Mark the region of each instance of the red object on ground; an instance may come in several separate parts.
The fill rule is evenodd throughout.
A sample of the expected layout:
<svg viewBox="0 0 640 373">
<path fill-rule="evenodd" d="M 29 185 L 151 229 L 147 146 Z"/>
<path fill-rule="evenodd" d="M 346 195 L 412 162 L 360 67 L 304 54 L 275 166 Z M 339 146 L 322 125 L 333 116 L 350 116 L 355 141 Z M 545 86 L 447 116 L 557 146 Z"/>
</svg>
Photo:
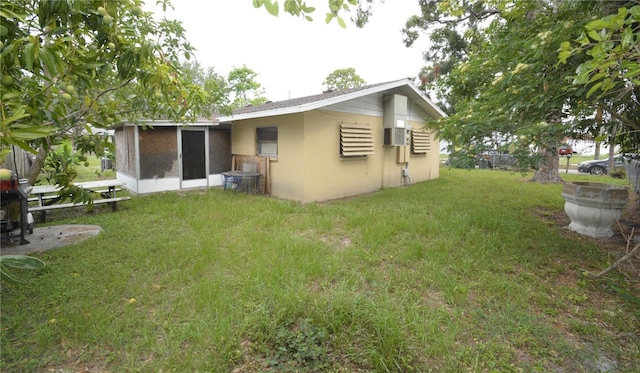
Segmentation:
<svg viewBox="0 0 640 373">
<path fill-rule="evenodd" d="M 19 188 L 19 182 L 16 173 L 8 169 L 0 169 L 0 175 L 2 176 L 0 182 L 0 190 L 15 190 Z"/>
</svg>

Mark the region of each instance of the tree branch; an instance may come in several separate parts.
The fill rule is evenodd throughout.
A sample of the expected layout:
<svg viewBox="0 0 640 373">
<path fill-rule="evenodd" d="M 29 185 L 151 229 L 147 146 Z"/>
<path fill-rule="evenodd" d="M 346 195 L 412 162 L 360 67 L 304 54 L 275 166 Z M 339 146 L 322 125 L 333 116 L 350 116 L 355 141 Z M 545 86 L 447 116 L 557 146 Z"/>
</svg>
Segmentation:
<svg viewBox="0 0 640 373">
<path fill-rule="evenodd" d="M 110 92 L 115 91 L 122 88 L 127 85 L 132 81 L 134 80 L 134 78 L 130 78 L 119 86 L 112 88 L 107 89 L 99 94 L 97 95 L 96 100 L 100 98 L 102 96 Z"/>
<path fill-rule="evenodd" d="M 639 242 L 632 250 L 617 261 L 604 270 L 595 275 L 590 273 L 589 272 L 589 277 L 596 278 L 600 277 L 608 273 L 619 265 L 633 256 L 640 250 L 640 244 Z"/>
<path fill-rule="evenodd" d="M 617 119 L 624 124 L 634 129 L 639 129 L 640 131 L 640 125 L 637 124 L 627 118 L 624 117 L 619 114 L 609 106 L 602 100 L 599 100 L 599 103 L 605 111 L 606 110 L 613 118 Z"/>
</svg>

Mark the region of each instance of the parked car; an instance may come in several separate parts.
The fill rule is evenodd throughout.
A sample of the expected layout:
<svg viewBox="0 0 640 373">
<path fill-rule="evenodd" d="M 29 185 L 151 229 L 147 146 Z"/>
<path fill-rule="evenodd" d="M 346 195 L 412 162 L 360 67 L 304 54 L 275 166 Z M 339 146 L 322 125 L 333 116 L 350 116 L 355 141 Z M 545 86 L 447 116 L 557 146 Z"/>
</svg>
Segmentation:
<svg viewBox="0 0 640 373">
<path fill-rule="evenodd" d="M 578 171 L 581 173 L 588 173 L 594 175 L 603 175 L 608 173 L 609 158 L 604 160 L 592 160 L 580 162 L 578 165 Z M 614 168 L 624 167 L 624 158 L 622 155 L 614 156 Z"/>
<path fill-rule="evenodd" d="M 576 153 L 569 144 L 562 144 L 558 149 L 558 151 L 559 155 L 564 156 L 572 155 Z"/>
</svg>

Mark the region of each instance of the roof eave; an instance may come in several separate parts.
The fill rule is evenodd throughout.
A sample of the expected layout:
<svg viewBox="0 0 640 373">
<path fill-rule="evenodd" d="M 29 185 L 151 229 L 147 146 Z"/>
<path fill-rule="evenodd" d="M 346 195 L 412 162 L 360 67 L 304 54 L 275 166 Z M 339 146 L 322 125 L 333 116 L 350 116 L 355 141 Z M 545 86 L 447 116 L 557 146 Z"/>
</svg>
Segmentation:
<svg viewBox="0 0 640 373">
<path fill-rule="evenodd" d="M 259 110 L 251 112 L 219 117 L 218 120 L 221 123 L 230 123 L 234 121 L 275 116 L 299 113 L 325 107 L 368 95 L 405 86 L 410 88 L 415 95 L 419 97 L 418 105 L 430 115 L 435 118 L 446 117 L 446 114 L 407 79 L 403 79 L 375 86 L 365 89 L 337 96 L 319 100 L 304 104 L 267 110 Z"/>
</svg>

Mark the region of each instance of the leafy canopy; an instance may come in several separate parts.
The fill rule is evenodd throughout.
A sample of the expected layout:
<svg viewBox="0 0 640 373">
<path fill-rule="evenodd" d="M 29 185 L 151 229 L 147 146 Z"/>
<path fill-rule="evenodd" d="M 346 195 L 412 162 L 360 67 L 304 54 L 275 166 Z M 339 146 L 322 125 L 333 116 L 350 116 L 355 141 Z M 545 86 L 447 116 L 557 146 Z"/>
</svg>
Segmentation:
<svg viewBox="0 0 640 373">
<path fill-rule="evenodd" d="M 325 78 L 322 84 L 325 85 L 327 90 L 332 91 L 342 90 L 347 89 L 354 88 L 366 85 L 366 81 L 359 76 L 356 72 L 354 68 L 346 68 L 344 69 L 336 69 Z"/>
<path fill-rule="evenodd" d="M 180 59 L 190 59 L 193 49 L 185 38 L 182 23 L 164 18 L 159 21 L 154 20 L 151 13 L 141 11 L 142 2 L 137 0 L 105 1 L 58 1 L 0 0 L 0 65 L 1 81 L 0 124 L 2 156 L 6 156 L 12 144 L 34 152 L 39 147 L 48 147 L 68 137 L 94 127 L 107 128 L 123 120 L 135 121 L 141 118 L 164 118 L 186 122 L 206 113 L 207 92 L 200 86 L 186 83 L 179 68 Z"/>
<path fill-rule="evenodd" d="M 421 1 L 423 15 L 408 20 L 405 30 L 405 41 L 411 42 L 420 35 L 420 31 L 431 32 L 434 50 L 424 54 L 428 64 L 423 71 L 422 77 L 425 88 L 435 88 L 440 97 L 448 103 L 449 117 L 431 125 L 440 131 L 441 136 L 450 142 L 452 151 L 457 151 L 472 157 L 483 150 L 492 149 L 509 151 L 517 157 L 523 169 L 533 168 L 537 169 L 534 179 L 541 181 L 559 181 L 557 147 L 568 137 L 578 137 L 592 120 L 597 104 L 589 99 L 584 87 L 573 85 L 567 80 L 584 60 L 577 59 L 567 60 L 565 64 L 557 64 L 558 50 L 564 41 L 576 38 L 590 21 L 617 10 L 609 3 L 593 1 L 537 2 L 514 2 L 494 0 L 481 2 L 453 1 Z"/>
</svg>

